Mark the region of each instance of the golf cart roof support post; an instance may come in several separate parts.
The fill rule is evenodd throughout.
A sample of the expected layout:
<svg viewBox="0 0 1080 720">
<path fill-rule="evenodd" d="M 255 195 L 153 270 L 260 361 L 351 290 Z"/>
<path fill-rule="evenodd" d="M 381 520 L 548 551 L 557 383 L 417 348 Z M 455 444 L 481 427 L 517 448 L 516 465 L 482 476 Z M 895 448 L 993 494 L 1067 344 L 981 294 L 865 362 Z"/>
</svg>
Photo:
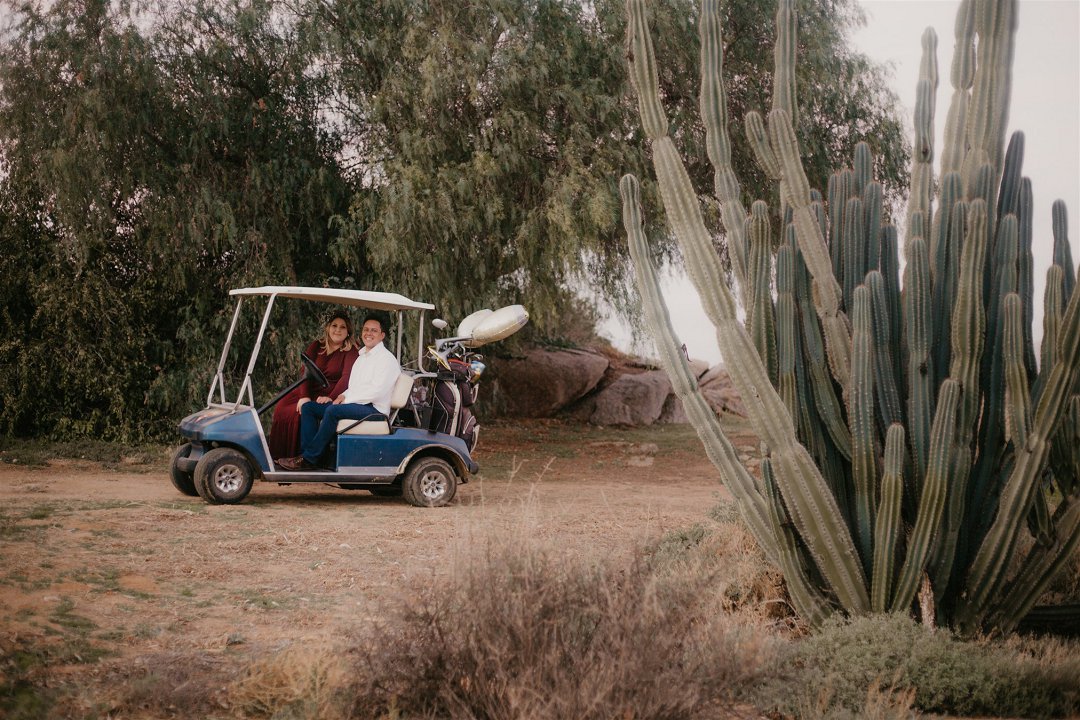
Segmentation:
<svg viewBox="0 0 1080 720">
<path fill-rule="evenodd" d="M 253 408 L 254 404 L 253 393 L 251 386 L 251 377 L 260 352 L 262 339 L 263 339 L 277 294 L 275 293 L 270 295 L 260 328 L 256 339 L 245 375 L 244 380 L 237 397 L 232 412 L 237 411 L 243 398 L 245 390 L 248 392 L 250 403 Z"/>
<path fill-rule="evenodd" d="M 403 329 L 402 322 L 403 322 L 402 311 L 398 309 L 397 313 L 395 330 L 396 350 L 396 355 L 400 365 L 402 356 Z"/>
<path fill-rule="evenodd" d="M 424 332 L 425 328 L 426 312 L 422 310 L 420 313 L 418 335 L 417 358 L 417 371 L 421 372 L 423 371 L 424 345 Z"/>
<path fill-rule="evenodd" d="M 243 297 L 239 297 L 237 303 L 219 363 L 216 374 L 213 380 L 208 394 L 207 401 L 208 406 L 212 403 L 215 386 L 219 389 L 222 404 L 227 403 L 224 382 L 223 371 L 231 345 L 235 330 L 237 326 Z"/>
</svg>

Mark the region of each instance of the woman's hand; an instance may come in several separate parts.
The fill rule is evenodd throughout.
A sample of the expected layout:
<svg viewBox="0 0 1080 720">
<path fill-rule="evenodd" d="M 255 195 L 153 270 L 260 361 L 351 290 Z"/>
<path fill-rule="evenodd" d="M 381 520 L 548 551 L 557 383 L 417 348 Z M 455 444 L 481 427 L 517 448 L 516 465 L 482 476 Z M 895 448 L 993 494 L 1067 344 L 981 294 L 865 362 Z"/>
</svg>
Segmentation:
<svg viewBox="0 0 1080 720">
<path fill-rule="evenodd" d="M 321 404 L 331 403 L 332 401 L 331 397 L 325 396 L 319 396 L 316 401 L 317 402 Z"/>
<path fill-rule="evenodd" d="M 310 398 L 300 398 L 297 402 L 296 409 L 297 414 L 301 414 L 301 409 L 304 404 L 310 401 Z"/>
</svg>

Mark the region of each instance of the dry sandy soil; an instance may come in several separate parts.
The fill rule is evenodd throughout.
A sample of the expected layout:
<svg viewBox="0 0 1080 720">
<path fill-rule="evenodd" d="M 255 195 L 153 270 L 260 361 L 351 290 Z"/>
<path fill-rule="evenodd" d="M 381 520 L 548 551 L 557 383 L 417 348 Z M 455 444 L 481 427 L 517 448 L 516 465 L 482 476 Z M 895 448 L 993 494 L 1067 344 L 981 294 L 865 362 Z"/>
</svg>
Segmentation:
<svg viewBox="0 0 1080 720">
<path fill-rule="evenodd" d="M 544 539 L 569 552 L 612 552 L 703 521 L 707 511 L 727 497 L 689 426 L 620 431 L 542 422 L 486 427 L 477 456 L 482 472 L 461 488 L 452 506 L 439 509 L 417 509 L 400 500 L 329 487 L 257 483 L 248 499 L 236 506 L 212 506 L 177 493 L 168 481 L 164 456 L 160 465 L 107 468 L 86 461 L 58 460 L 37 468 L 0 463 L 0 657 L 7 660 L 0 682 L 12 683 L 13 658 L 28 658 L 19 671 L 36 683 L 80 689 L 67 695 L 68 712 L 103 714 L 154 664 L 173 658 L 201 658 L 200 662 L 238 665 L 260 655 L 301 644 L 333 644 L 405 599 L 409 590 L 468 561 L 468 549 L 494 537 Z M 745 431 L 734 436 L 739 449 L 753 453 L 754 441 Z"/>
</svg>

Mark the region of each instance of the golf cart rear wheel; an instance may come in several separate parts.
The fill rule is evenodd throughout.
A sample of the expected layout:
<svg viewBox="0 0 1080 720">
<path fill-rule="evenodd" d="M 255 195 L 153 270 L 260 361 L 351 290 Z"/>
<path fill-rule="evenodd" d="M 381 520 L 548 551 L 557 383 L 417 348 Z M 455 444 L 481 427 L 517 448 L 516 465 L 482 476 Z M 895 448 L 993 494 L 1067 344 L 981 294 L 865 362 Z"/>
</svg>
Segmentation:
<svg viewBox="0 0 1080 720">
<path fill-rule="evenodd" d="M 206 501 L 212 504 L 233 504 L 242 501 L 251 490 L 254 479 L 253 469 L 244 454 L 229 448 L 216 448 L 205 454 L 197 463 L 194 475 L 194 484 L 199 495 Z"/>
<path fill-rule="evenodd" d="M 454 497 L 457 487 L 457 477 L 452 467 L 444 460 L 434 457 L 425 457 L 413 461 L 407 469 L 402 485 L 402 489 L 405 500 L 412 505 L 420 507 L 439 507 L 447 505 Z"/>
<path fill-rule="evenodd" d="M 191 443 L 185 443 L 175 451 L 170 462 L 169 473 L 170 471 L 170 479 L 174 487 L 182 494 L 193 497 L 198 496 L 194 481 L 193 473 L 188 472 L 181 470 L 178 466 L 178 461 L 188 457 L 190 453 L 191 447 Z"/>
</svg>

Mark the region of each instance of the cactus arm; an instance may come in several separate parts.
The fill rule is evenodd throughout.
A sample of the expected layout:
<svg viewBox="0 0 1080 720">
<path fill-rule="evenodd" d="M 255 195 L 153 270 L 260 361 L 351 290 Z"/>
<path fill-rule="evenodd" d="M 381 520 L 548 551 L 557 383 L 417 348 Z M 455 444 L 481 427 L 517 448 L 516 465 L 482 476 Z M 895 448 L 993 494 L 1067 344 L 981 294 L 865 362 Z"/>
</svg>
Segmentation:
<svg viewBox="0 0 1080 720">
<path fill-rule="evenodd" d="M 893 373 L 902 397 L 906 396 L 905 391 L 906 387 L 903 362 L 906 356 L 903 331 L 902 310 L 903 304 L 900 280 L 898 235 L 895 225 L 887 223 L 882 225 L 881 236 L 881 250 L 880 271 L 882 275 L 887 302 L 891 334 L 889 345 L 894 350 L 889 354 L 893 363 Z"/>
<path fill-rule="evenodd" d="M 808 377 L 816 409 L 828 433 L 840 454 L 849 461 L 851 456 L 851 437 L 828 370 L 820 324 L 810 297 L 810 280 L 801 255 L 796 246 L 795 257 L 798 274 L 796 290 L 805 350 L 808 366 Z"/>
<path fill-rule="evenodd" d="M 827 191 L 829 216 L 829 245 L 834 277 L 843 278 L 843 220 L 846 201 L 850 194 L 850 186 L 853 181 L 853 173 L 849 171 L 833 172 L 829 178 Z"/>
<path fill-rule="evenodd" d="M 880 504 L 877 515 L 874 536 L 874 546 L 871 601 L 873 612 L 885 612 L 888 608 L 897 551 L 897 540 L 902 533 L 901 504 L 904 481 L 903 474 L 905 447 L 905 433 L 903 425 L 897 423 L 889 426 L 886 434 Z"/>
<path fill-rule="evenodd" d="M 880 268 L 882 215 L 883 211 L 883 193 L 881 185 L 876 182 L 870 182 L 864 187 L 862 198 L 865 257 L 865 266 L 868 271 Z"/>
<path fill-rule="evenodd" d="M 997 277 L 997 293 L 992 298 L 988 310 L 987 333 L 986 342 L 991 351 L 984 353 L 982 365 L 982 380 L 985 392 L 978 444 L 980 454 L 973 471 L 973 478 L 968 496 L 970 518 L 985 517 L 996 500 L 998 488 L 994 486 L 994 479 L 999 476 L 1001 456 L 1005 442 L 1004 432 L 1005 418 L 1005 378 L 1002 317 L 1004 300 L 1017 292 L 1017 273 L 1016 262 L 1018 234 L 1016 216 L 1011 214 L 1004 217 L 999 225 L 996 268 L 994 273 Z M 968 523 L 964 533 L 966 541 L 977 530 L 976 523 Z"/>
<path fill-rule="evenodd" d="M 798 126 L 795 67 L 796 63 L 796 15 L 793 5 L 793 0 L 781 0 L 777 3 L 776 22 L 777 36 L 774 45 L 774 67 L 772 109 L 779 109 L 787 112 L 794 127 Z"/>
<path fill-rule="evenodd" d="M 807 620 L 811 627 L 820 627 L 833 612 L 833 608 L 808 577 L 805 563 L 801 557 L 792 522 L 786 512 L 781 495 L 777 487 L 770 458 L 766 457 L 762 462 L 762 472 L 774 535 L 778 540 L 778 561 L 785 579 L 793 605 L 800 616 Z"/>
<path fill-rule="evenodd" d="M 747 234 L 750 238 L 750 270 L 749 295 L 750 303 L 747 316 L 747 329 L 752 338 L 773 385 L 777 385 L 777 347 L 775 319 L 771 290 L 771 236 L 767 205 L 760 200 L 752 204 L 750 217 L 747 221 Z"/>
<path fill-rule="evenodd" d="M 749 473 L 739 462 L 737 452 L 724 433 L 716 416 L 702 396 L 671 325 L 669 314 L 661 292 L 658 277 L 650 256 L 643 228 L 638 181 L 631 175 L 625 175 L 620 182 L 620 193 L 623 205 L 623 222 L 635 268 L 635 275 L 647 322 L 653 333 L 662 363 L 672 381 L 673 388 L 699 435 L 710 459 L 717 468 L 725 485 L 732 493 L 754 537 L 771 558 L 777 555 L 764 498 Z"/>
<path fill-rule="evenodd" d="M 931 433 L 931 447 L 927 471 L 920 497 L 916 520 L 910 535 L 906 556 L 898 578 L 891 606 L 893 612 L 907 612 L 913 601 L 929 557 L 932 545 L 939 532 L 946 500 L 960 394 L 960 384 L 951 378 L 942 383 Z"/>
<path fill-rule="evenodd" d="M 853 306 L 853 297 L 855 288 L 863 282 L 867 270 L 865 236 L 863 225 L 862 202 L 859 197 L 852 197 L 846 201 L 844 227 L 844 263 L 843 294 L 844 306 L 850 310 Z"/>
<path fill-rule="evenodd" d="M 1025 177 L 1021 179 L 1017 210 L 1019 226 L 1017 265 L 1018 293 L 1021 299 L 1024 316 L 1024 341 L 1025 361 L 1029 382 L 1034 382 L 1037 371 L 1032 333 L 1034 304 L 1034 283 L 1032 246 L 1033 232 L 1033 191 L 1030 179 Z M 1071 297 L 1071 292 L 1063 297 Z"/>
<path fill-rule="evenodd" d="M 930 359 L 930 321 L 931 305 L 929 289 L 930 281 L 929 259 L 926 242 L 921 238 L 915 238 L 909 245 L 904 297 L 908 354 L 908 365 L 907 370 L 909 387 L 908 406 L 908 416 L 911 427 L 911 444 L 914 463 L 914 476 L 911 485 L 917 497 L 921 496 L 923 480 L 926 475 L 931 443 L 931 427 L 935 410 L 935 400 L 933 392 L 935 377 Z"/>
<path fill-rule="evenodd" d="M 1060 266 L 1064 272 L 1064 283 L 1063 288 L 1065 298 L 1070 296 L 1076 281 L 1070 243 L 1068 237 L 1067 207 L 1063 201 L 1059 199 L 1052 204 L 1052 227 L 1054 242 L 1054 257 L 1053 264 Z"/>
<path fill-rule="evenodd" d="M 755 431 L 771 450 L 777 481 L 798 531 L 822 574 L 845 609 L 855 613 L 868 611 L 869 601 L 865 578 L 852 539 L 829 488 L 806 449 L 796 441 L 792 419 L 775 391 L 744 327 L 738 322 L 735 303 L 701 217 L 701 211 L 687 173 L 670 137 L 652 135 L 648 129 L 662 126 L 656 121 L 644 126 L 651 141 L 654 165 L 668 221 L 684 255 L 691 280 L 701 299 L 703 308 L 716 328 L 719 345 L 723 348 L 731 377 L 749 412 Z M 654 64 L 642 0 L 627 0 L 630 63 L 649 67 Z M 655 76 L 634 68 L 631 73 L 637 94 L 650 97 L 638 105 L 649 110 L 660 107 L 658 84 L 641 82 L 642 77 L 655 81 Z M 809 189 L 802 193 L 804 216 L 818 235 L 821 252 L 825 251 L 820 229 L 809 208 Z"/>
<path fill-rule="evenodd" d="M 1047 272 L 1044 297 L 1043 334 L 1041 349 L 1041 371 L 1037 377 L 1032 392 L 1033 403 L 1037 403 L 1050 371 L 1056 363 L 1059 337 L 1064 305 L 1063 299 L 1064 277 L 1063 269 L 1056 264 L 1050 266 Z"/>
<path fill-rule="evenodd" d="M 950 173 L 943 176 L 939 211 L 936 216 L 934 235 L 927 239 L 929 243 L 930 276 L 933 282 L 932 297 L 932 354 L 934 375 L 938 378 L 947 377 L 950 361 L 951 313 L 955 297 L 955 286 L 967 206 L 961 201 L 962 185 L 959 173 Z"/>
<path fill-rule="evenodd" d="M 964 161 L 982 163 L 984 156 L 993 168 L 995 178 L 1001 167 L 1005 132 L 1007 124 L 1011 91 L 1012 58 L 1014 51 L 1017 22 L 1016 0 L 976 0 L 975 21 L 978 37 L 976 70 L 969 111 L 967 133 L 971 148 Z"/>
<path fill-rule="evenodd" d="M 968 108 L 975 71 L 975 0 L 962 0 L 957 12 L 957 16 L 954 25 L 954 51 L 950 74 L 950 81 L 953 91 L 945 126 L 941 173 L 960 172 L 967 143 L 965 130 L 967 123 Z"/>
<path fill-rule="evenodd" d="M 1058 507 L 1052 524 L 1055 529 L 1053 541 L 1048 545 L 1039 545 L 1032 552 L 999 605 L 997 625 L 1006 633 L 1011 633 L 1022 618 L 1026 616 L 1053 578 L 1067 566 L 1072 556 L 1080 545 L 1080 497 L 1067 496 Z"/>
<path fill-rule="evenodd" d="M 700 112 L 706 132 L 706 145 L 708 156 L 714 168 L 714 191 L 721 208 L 721 215 L 726 232 L 733 270 L 742 295 L 743 307 L 747 306 L 746 288 L 748 271 L 743 223 L 746 213 L 742 200 L 741 188 L 731 163 L 731 146 L 729 134 L 726 91 L 723 84 L 723 48 L 718 0 L 704 0 L 699 31 L 701 43 L 701 78 Z"/>
<path fill-rule="evenodd" d="M 916 91 L 916 101 L 914 117 L 914 137 L 910 178 L 910 190 L 908 208 L 907 227 L 912 228 L 912 216 L 920 212 L 926 219 L 931 219 L 931 199 L 933 182 L 935 101 L 938 84 L 938 71 L 936 58 L 937 36 L 932 28 L 927 28 L 922 37 L 922 57 Z"/>
<path fill-rule="evenodd" d="M 769 178 L 777 181 L 782 177 L 779 162 L 770 144 L 762 115 L 755 111 L 748 111 L 744 121 L 746 136 L 758 164 Z"/>
<path fill-rule="evenodd" d="M 865 568 L 869 575 L 873 554 L 873 535 L 877 485 L 874 408 L 873 329 L 870 292 L 865 285 L 859 285 L 854 291 L 852 347 L 852 387 L 849 396 L 849 419 L 853 440 L 852 466 L 855 494 L 856 537 Z"/>
<path fill-rule="evenodd" d="M 935 554 L 931 575 L 937 598 L 946 593 L 956 556 L 958 539 L 964 524 L 973 447 L 981 404 L 979 376 L 985 329 L 985 312 L 982 301 L 982 292 L 988 236 L 986 205 L 981 197 L 970 202 L 970 221 L 961 258 L 962 265 L 952 323 L 952 364 L 950 377 L 961 385 L 961 401 L 957 417 L 953 464 L 943 529 Z"/>
<path fill-rule="evenodd" d="M 890 308 L 883 276 L 878 270 L 871 270 L 866 276 L 866 285 L 870 294 L 873 325 L 874 369 L 876 404 L 882 428 L 887 428 L 894 423 L 900 423 L 904 421 L 900 396 L 894 372 L 893 358 L 899 346 L 891 344 L 893 339 L 892 325 L 895 321 L 889 315 Z"/>
<path fill-rule="evenodd" d="M 788 116 L 783 110 L 772 110 L 769 115 L 769 131 L 773 148 L 781 162 L 783 180 L 782 192 L 786 191 L 784 200 L 792 209 L 800 250 L 813 279 L 816 309 L 821 320 L 830 370 L 846 395 L 850 387 L 850 328 L 846 317 L 840 308 L 842 295 L 840 287 L 832 273 L 831 258 L 820 229 L 811 209 L 809 186 L 799 158 L 796 138 Z"/>
<path fill-rule="evenodd" d="M 778 380 L 777 388 L 792 418 L 796 420 L 797 431 L 803 432 L 806 428 L 800 413 L 807 407 L 807 398 L 800 400 L 796 371 L 797 335 L 798 331 L 795 318 L 793 248 L 785 242 L 778 250 L 776 259 L 777 273 L 776 328 L 775 344 L 777 348 Z"/>
<path fill-rule="evenodd" d="M 1032 496 L 1038 489 L 1038 480 L 1049 454 L 1050 439 L 1061 418 L 1080 367 L 1080 293 L 1074 289 L 1063 319 L 1059 341 L 1058 358 L 1051 370 L 1036 408 L 1026 444 L 1016 451 L 1016 462 L 1002 491 L 998 512 L 970 567 L 965 595 L 957 619 L 962 629 L 971 633 L 978 629 L 990 600 L 1003 581 L 1006 567 L 1017 542 L 1021 527 L 1030 509 Z"/>
<path fill-rule="evenodd" d="M 1007 296 L 1003 308 L 1003 344 L 1002 351 L 1005 367 L 1006 402 L 1005 407 L 1005 427 L 1006 439 L 1016 447 L 1026 446 L 1031 419 L 1031 398 L 1023 361 L 1023 346 L 1022 313 L 1019 296 L 1014 293 Z"/>
<path fill-rule="evenodd" d="M 668 131 L 668 118 L 657 92 L 642 91 L 643 89 L 658 87 L 659 81 L 652 41 L 645 10 L 645 0 L 627 0 L 628 32 L 627 48 L 631 80 L 637 95 L 640 119 L 647 138 L 655 139 L 666 136 Z"/>
</svg>

